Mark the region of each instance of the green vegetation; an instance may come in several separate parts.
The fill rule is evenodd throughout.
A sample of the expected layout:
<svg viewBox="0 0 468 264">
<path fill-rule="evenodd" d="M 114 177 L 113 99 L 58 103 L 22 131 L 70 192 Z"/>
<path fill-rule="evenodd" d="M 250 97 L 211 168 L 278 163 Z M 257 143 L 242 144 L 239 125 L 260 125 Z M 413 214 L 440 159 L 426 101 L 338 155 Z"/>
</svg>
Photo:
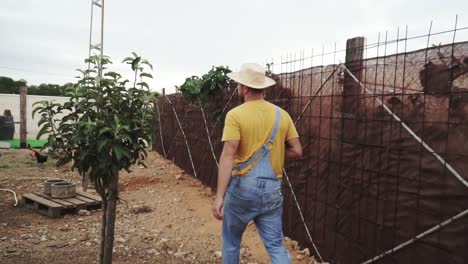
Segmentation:
<svg viewBox="0 0 468 264">
<path fill-rule="evenodd" d="M 31 95 L 60 96 L 66 96 L 66 90 L 74 84 L 68 83 L 64 85 L 52 84 L 28 85 L 28 94 Z M 12 78 L 0 76 L 0 94 L 19 94 L 19 88 L 22 86 L 27 85 L 27 81 L 23 80 L 13 80 Z"/>
<path fill-rule="evenodd" d="M 208 115 L 206 118 L 213 121 L 219 119 L 222 111 L 223 102 L 228 86 L 235 84 L 227 77 L 227 73 L 232 72 L 229 68 L 221 66 L 217 67 L 214 67 L 207 73 L 202 76 L 203 77 L 194 76 L 187 78 L 185 82 L 178 88 L 184 98 L 186 98 L 192 105 L 203 107 Z"/>
</svg>

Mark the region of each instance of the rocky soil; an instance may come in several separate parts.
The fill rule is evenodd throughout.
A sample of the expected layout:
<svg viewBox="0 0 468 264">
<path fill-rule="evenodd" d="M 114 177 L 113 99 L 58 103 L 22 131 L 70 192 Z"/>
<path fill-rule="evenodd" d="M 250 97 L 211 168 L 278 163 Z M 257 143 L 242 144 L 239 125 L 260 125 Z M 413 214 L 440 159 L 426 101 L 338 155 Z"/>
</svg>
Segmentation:
<svg viewBox="0 0 468 264">
<path fill-rule="evenodd" d="M 212 217 L 211 210 L 213 195 L 212 191 L 171 163 L 154 152 L 149 152 L 148 168 L 134 167 L 132 173 L 123 173 L 120 182 L 121 200 L 118 206 L 114 252 L 114 263 L 221 263 L 221 223 Z M 58 168 L 50 161 L 41 166 L 30 160 L 26 150 L 0 150 L 0 189 L 12 189 L 19 197 L 19 204 L 15 207 L 12 193 L 0 190 L 0 264 L 16 263 L 31 264 L 45 263 L 49 264 L 76 263 L 97 263 L 100 241 L 101 210 L 79 212 L 54 219 L 39 214 L 25 206 L 21 199 L 21 195 L 29 192 L 42 190 L 42 181 L 52 178 L 64 178 L 79 184 L 79 176 L 65 167 Z M 269 258 L 253 224 L 250 224 L 243 238 L 241 263 L 269 263 Z M 300 249 L 295 241 L 285 238 L 285 243 L 293 259 L 296 264 L 314 263 L 308 249 Z"/>
</svg>

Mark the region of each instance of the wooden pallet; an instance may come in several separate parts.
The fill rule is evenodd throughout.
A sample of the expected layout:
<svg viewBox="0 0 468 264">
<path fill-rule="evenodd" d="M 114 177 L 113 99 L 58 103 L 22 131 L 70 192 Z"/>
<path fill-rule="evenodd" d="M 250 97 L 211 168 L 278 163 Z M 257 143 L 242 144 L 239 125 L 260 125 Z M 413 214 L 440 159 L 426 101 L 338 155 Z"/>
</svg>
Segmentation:
<svg viewBox="0 0 468 264">
<path fill-rule="evenodd" d="M 36 211 L 47 216 L 52 217 L 59 217 L 67 213 L 74 213 L 82 209 L 90 210 L 95 209 L 101 208 L 101 199 L 99 196 L 80 191 L 77 191 L 75 196 L 71 198 L 53 198 L 49 195 L 39 192 L 35 192 L 23 195 L 24 200 L 26 205 L 30 207 Z"/>
</svg>

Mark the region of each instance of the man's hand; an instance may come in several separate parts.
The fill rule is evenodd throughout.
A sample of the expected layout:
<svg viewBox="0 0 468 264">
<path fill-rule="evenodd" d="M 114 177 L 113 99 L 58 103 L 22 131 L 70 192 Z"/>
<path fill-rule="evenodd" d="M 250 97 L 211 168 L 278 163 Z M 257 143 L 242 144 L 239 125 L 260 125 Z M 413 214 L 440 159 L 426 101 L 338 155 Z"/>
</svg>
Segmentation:
<svg viewBox="0 0 468 264">
<path fill-rule="evenodd" d="M 286 141 L 285 158 L 288 159 L 297 159 L 302 157 L 302 147 L 298 138 L 294 138 Z"/>
<path fill-rule="evenodd" d="M 224 198 L 216 197 L 213 203 L 213 205 L 212 209 L 213 215 L 216 219 L 221 220 L 223 219 L 223 214 Z"/>
</svg>

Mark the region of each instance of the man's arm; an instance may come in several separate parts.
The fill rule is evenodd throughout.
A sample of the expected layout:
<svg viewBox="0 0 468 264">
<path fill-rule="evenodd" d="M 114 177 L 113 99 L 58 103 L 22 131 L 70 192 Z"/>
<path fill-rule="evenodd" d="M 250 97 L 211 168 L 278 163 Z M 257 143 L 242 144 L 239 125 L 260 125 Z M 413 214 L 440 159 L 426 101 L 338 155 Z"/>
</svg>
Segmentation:
<svg viewBox="0 0 468 264">
<path fill-rule="evenodd" d="M 214 217 L 219 220 L 223 219 L 222 209 L 224 205 L 224 197 L 231 177 L 234 161 L 235 155 L 237 151 L 239 144 L 239 140 L 229 140 L 224 142 L 223 150 L 221 155 L 219 164 L 218 175 L 217 190 L 215 199 L 212 210 Z"/>
<path fill-rule="evenodd" d="M 294 138 L 286 141 L 285 158 L 288 159 L 296 159 L 301 158 L 303 153 L 301 144 L 299 140 L 299 138 Z"/>
</svg>

